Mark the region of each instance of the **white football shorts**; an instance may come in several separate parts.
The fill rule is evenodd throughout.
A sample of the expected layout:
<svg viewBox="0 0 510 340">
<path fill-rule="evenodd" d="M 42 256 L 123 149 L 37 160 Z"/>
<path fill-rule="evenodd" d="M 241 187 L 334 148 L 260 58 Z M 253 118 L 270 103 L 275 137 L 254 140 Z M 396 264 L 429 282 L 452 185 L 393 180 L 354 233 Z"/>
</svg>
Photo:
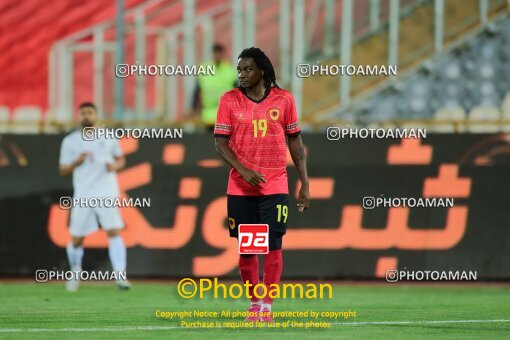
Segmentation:
<svg viewBox="0 0 510 340">
<path fill-rule="evenodd" d="M 117 229 L 124 229 L 124 224 L 121 217 L 119 209 L 116 207 L 73 207 L 71 211 L 70 222 L 70 235 L 76 237 L 84 237 L 94 232 L 99 228 L 99 223 L 104 230 Z"/>
</svg>

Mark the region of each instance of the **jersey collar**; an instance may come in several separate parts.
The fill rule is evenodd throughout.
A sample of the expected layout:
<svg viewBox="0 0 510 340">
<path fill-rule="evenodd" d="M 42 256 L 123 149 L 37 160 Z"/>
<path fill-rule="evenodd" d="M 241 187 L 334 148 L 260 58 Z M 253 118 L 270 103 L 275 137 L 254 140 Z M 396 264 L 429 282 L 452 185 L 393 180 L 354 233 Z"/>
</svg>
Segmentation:
<svg viewBox="0 0 510 340">
<path fill-rule="evenodd" d="M 264 99 L 268 97 L 271 91 L 271 87 L 266 87 L 266 90 L 263 97 L 261 99 L 257 100 L 254 99 L 250 97 L 246 94 L 246 90 L 242 87 L 240 87 L 240 89 L 244 96 L 251 101 L 257 104 L 262 102 Z"/>
</svg>

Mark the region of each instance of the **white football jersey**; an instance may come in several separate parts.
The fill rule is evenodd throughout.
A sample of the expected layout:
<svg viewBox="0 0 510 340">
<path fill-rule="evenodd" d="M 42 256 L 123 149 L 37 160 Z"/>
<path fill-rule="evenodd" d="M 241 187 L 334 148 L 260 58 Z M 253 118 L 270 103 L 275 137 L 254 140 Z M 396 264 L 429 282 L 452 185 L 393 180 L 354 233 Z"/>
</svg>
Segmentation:
<svg viewBox="0 0 510 340">
<path fill-rule="evenodd" d="M 103 136 L 94 140 L 84 140 L 82 137 L 82 130 L 78 129 L 65 137 L 61 145 L 60 158 L 59 164 L 64 165 L 68 165 L 75 161 L 83 153 L 87 154 L 85 161 L 74 169 L 73 174 L 74 197 L 88 198 L 93 197 L 118 197 L 119 192 L 116 172 L 108 172 L 106 167 L 107 163 L 114 163 L 114 157 L 123 156 L 118 139 L 106 138 Z"/>
</svg>

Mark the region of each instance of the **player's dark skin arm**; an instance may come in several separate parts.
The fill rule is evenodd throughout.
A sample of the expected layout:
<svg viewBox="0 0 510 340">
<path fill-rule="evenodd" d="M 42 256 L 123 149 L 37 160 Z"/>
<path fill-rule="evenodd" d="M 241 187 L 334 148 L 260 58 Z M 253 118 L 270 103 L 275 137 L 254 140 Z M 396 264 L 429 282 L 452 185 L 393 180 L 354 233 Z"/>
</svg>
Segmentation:
<svg viewBox="0 0 510 340">
<path fill-rule="evenodd" d="M 111 172 L 115 172 L 121 169 L 125 166 L 125 157 L 123 156 L 118 156 L 120 157 L 115 157 L 115 159 L 114 163 L 106 163 L 107 171 Z"/>
<path fill-rule="evenodd" d="M 192 106 L 193 110 L 193 114 L 199 116 L 202 105 L 201 98 L 201 90 L 197 80 L 194 90 L 193 95 Z"/>
<path fill-rule="evenodd" d="M 67 176 L 72 174 L 75 168 L 82 164 L 86 157 L 86 153 L 82 153 L 75 161 L 68 165 L 60 165 L 59 172 L 61 176 Z M 115 159 L 114 163 L 107 163 L 106 165 L 107 171 L 117 171 L 121 169 L 125 166 L 125 158 L 126 157 L 123 156 L 119 157 L 115 157 Z"/>
<path fill-rule="evenodd" d="M 309 208 L 310 204 L 309 182 L 308 178 L 305 153 L 300 133 L 295 135 L 288 135 L 288 145 L 291 156 L 297 170 L 301 182 L 301 186 L 298 197 L 298 201 L 297 205 L 299 213 L 302 213 Z"/>
<path fill-rule="evenodd" d="M 62 176 L 67 176 L 72 174 L 75 168 L 82 164 L 84 161 L 86 157 L 86 153 L 82 153 L 75 161 L 70 164 L 66 165 L 60 165 L 59 170 L 59 174 Z"/>
<path fill-rule="evenodd" d="M 228 144 L 228 138 L 222 137 L 215 137 L 215 143 L 216 151 L 224 161 L 238 171 L 243 177 L 245 181 L 252 185 L 257 185 L 261 183 L 265 183 L 264 175 L 246 167 L 238 160 L 234 153 L 230 148 Z"/>
</svg>

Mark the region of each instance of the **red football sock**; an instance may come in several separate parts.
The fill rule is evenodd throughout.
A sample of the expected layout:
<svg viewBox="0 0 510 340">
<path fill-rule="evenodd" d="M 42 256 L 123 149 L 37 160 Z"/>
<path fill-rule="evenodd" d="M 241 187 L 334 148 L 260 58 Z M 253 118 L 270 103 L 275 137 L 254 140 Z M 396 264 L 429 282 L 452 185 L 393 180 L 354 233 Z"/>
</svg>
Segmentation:
<svg viewBox="0 0 510 340">
<path fill-rule="evenodd" d="M 258 284 L 259 280 L 259 264 L 257 254 L 250 257 L 246 257 L 240 256 L 239 261 L 239 272 L 243 282 L 243 285 L 247 280 L 251 285 L 249 291 L 250 296 L 252 296 L 251 301 L 256 302 L 260 300 L 254 296 L 254 286 Z"/>
<path fill-rule="evenodd" d="M 279 284 L 282 272 L 282 267 L 283 263 L 282 256 L 282 249 L 275 250 L 269 251 L 269 253 L 265 255 L 264 264 L 264 274 L 263 278 L 265 286 L 267 287 L 268 294 L 263 298 L 263 303 L 272 304 L 273 299 L 269 296 L 269 292 L 277 288 L 270 288 L 270 284 Z"/>
</svg>

